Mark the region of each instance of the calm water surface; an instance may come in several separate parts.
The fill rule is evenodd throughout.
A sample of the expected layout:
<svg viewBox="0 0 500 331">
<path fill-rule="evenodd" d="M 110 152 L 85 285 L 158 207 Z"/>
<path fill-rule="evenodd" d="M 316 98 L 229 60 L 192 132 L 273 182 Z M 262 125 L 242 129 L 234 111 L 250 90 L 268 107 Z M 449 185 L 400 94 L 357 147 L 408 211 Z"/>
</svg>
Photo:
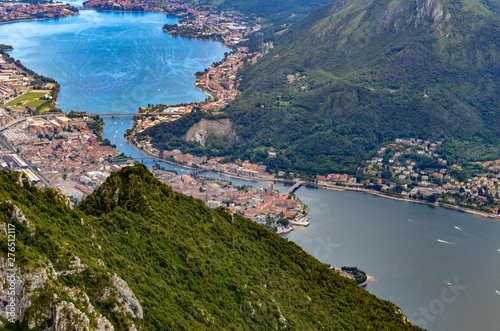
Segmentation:
<svg viewBox="0 0 500 331">
<path fill-rule="evenodd" d="M 120 113 L 137 112 L 138 107 L 161 103 L 166 104 L 189 103 L 203 100 L 209 95 L 194 87 L 195 78 L 193 74 L 220 60 L 228 49 L 215 42 L 182 39 L 169 36 L 161 29 L 164 23 L 173 24 L 178 19 L 169 19 L 164 14 L 154 13 L 100 13 L 93 11 L 83 11 L 80 15 L 56 20 L 15 23 L 0 26 L 0 42 L 15 46 L 10 55 L 21 60 L 29 68 L 39 73 L 56 79 L 62 86 L 58 100 L 58 107 L 65 111 L 76 110 L 83 110 L 89 113 Z M 104 137 L 109 139 L 128 155 L 141 156 L 123 138 L 126 129 L 131 127 L 132 122 L 130 117 L 125 116 L 112 119 L 107 117 Z"/>
<path fill-rule="evenodd" d="M 500 289 L 500 223 L 449 210 L 384 199 L 359 193 L 339 192 L 302 187 L 296 193 L 311 209 L 311 226 L 296 230 L 286 236 L 323 262 L 339 267 L 345 265 L 357 266 L 378 279 L 366 287 L 368 291 L 401 307 L 414 323 L 432 330 L 499 330 L 500 295 L 494 291 Z M 57 79 L 62 85 L 58 106 L 64 110 L 85 110 L 90 113 L 109 112 L 135 112 L 138 107 L 153 103 L 171 104 L 204 100 L 206 94 L 194 88 L 192 74 L 221 59 L 226 49 L 216 43 L 174 38 L 161 31 L 161 25 L 176 21 L 159 14 L 105 13 L 87 11 L 78 16 L 52 21 L 19 23 L 0 26 L 0 42 L 15 46 L 12 55 L 37 72 Z M 124 141 L 123 132 L 132 125 L 128 116 L 106 120 L 105 136 L 115 143 L 119 150 L 136 157 L 141 155 Z M 244 181 L 214 174 L 205 175 L 226 178 L 239 185 L 252 185 L 256 187 L 268 187 L 265 183 Z M 166 168 L 184 172 L 182 168 L 163 163 Z M 287 185 L 275 184 L 276 189 L 284 190 Z"/>
</svg>

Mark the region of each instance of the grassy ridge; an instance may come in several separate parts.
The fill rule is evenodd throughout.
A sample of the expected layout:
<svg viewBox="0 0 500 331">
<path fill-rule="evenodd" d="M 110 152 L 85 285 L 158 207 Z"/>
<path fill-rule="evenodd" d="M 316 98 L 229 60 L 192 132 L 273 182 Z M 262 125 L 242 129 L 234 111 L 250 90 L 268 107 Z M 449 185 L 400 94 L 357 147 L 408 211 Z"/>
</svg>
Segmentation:
<svg viewBox="0 0 500 331">
<path fill-rule="evenodd" d="M 229 214 L 225 209 L 210 210 L 202 202 L 175 192 L 169 187 L 159 182 L 143 165 L 124 169 L 111 175 L 106 182 L 75 209 L 70 209 L 54 190 L 39 191 L 25 180 L 23 188 L 18 183 L 18 175 L 0 171 L 0 201 L 9 200 L 20 208 L 36 228 L 36 236 L 28 236 L 26 227 L 19 223 L 18 250 L 20 263 L 33 266 L 46 264 L 49 260 L 57 271 L 65 267 L 61 256 L 78 256 L 88 268 L 83 272 L 58 278 L 58 284 L 81 289 L 89 295 L 91 303 L 114 324 L 117 330 L 125 329 L 129 319 L 112 310 L 112 302 L 101 299 L 103 288 L 109 285 L 109 276 L 115 273 L 126 281 L 141 303 L 144 310 L 144 320 L 134 319 L 134 323 L 146 330 L 186 329 L 191 330 L 236 329 L 268 330 L 272 328 L 303 329 L 354 330 L 418 330 L 404 321 L 394 304 L 376 298 L 351 281 L 337 275 L 297 246 L 247 219 Z M 7 211 L 0 209 L 3 221 L 7 221 Z M 6 252 L 3 245 L 1 255 Z"/>
</svg>

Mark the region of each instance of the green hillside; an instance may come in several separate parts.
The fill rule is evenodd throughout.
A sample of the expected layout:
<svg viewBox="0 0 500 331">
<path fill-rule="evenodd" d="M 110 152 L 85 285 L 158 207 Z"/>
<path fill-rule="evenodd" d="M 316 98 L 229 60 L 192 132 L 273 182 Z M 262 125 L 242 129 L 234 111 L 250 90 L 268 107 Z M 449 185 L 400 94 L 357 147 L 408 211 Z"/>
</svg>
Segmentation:
<svg viewBox="0 0 500 331">
<path fill-rule="evenodd" d="M 17 173 L 0 172 L 0 239 L 2 243 L 0 259 L 3 264 L 8 252 L 6 230 L 12 223 L 16 229 L 16 266 L 20 267 L 16 296 L 23 318 L 15 324 L 7 324 L 3 310 L 0 319 L 10 329 L 26 329 L 28 325 L 34 325 L 39 329 L 64 326 L 94 330 L 111 322 L 115 330 L 128 330 L 133 324 L 141 330 L 262 330 L 279 329 L 300 330 L 416 330 L 392 303 L 378 299 L 351 281 L 338 275 L 294 244 L 247 219 L 231 214 L 225 209 L 210 210 L 202 202 L 175 192 L 168 186 L 161 183 L 143 166 L 139 165 L 112 174 L 100 188 L 74 209 L 69 207 L 65 199 L 52 189 L 40 191 Z M 0 299 L 7 302 L 5 269 L 1 269 L 3 286 Z"/>
<path fill-rule="evenodd" d="M 269 24 L 279 24 L 288 23 L 299 20 L 313 10 L 333 1 L 331 0 L 277 0 L 273 1 L 259 0 L 200 0 L 190 0 L 198 6 L 210 8 L 215 4 L 218 9 L 227 10 L 237 10 L 246 15 L 253 18 L 260 18 L 260 23 Z"/>
<path fill-rule="evenodd" d="M 183 148 L 194 153 L 219 154 L 265 162 L 271 168 L 279 168 L 314 174 L 335 171 L 355 171 L 360 162 L 368 157 L 378 145 L 396 138 L 411 137 L 445 141 L 449 147 L 448 156 L 475 160 L 500 157 L 498 141 L 500 137 L 500 0 L 430 0 L 426 2 L 350 0 L 340 0 L 314 11 L 304 19 L 272 37 L 276 47 L 255 64 L 246 65 L 240 74 L 242 95 L 225 110 L 225 114 L 233 120 L 234 128 L 241 138 L 235 145 L 220 139 L 209 140 L 205 148 L 190 145 Z M 178 124 L 168 124 L 147 132 L 159 148 L 169 148 L 169 142 L 162 139 L 163 132 Z M 278 151 L 278 158 L 269 158 L 261 151 L 271 147 Z M 287 76 L 295 80 L 289 83 Z"/>
</svg>

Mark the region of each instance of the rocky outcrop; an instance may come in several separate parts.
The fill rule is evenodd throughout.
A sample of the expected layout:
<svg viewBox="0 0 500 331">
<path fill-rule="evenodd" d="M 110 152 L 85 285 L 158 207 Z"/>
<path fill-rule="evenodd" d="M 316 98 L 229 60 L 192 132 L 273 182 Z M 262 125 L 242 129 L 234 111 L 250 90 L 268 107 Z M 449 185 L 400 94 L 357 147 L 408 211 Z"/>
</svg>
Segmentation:
<svg viewBox="0 0 500 331">
<path fill-rule="evenodd" d="M 9 210 L 7 214 L 11 219 L 15 219 L 16 220 L 20 223 L 26 226 L 32 235 L 34 235 L 35 231 L 35 226 L 29 221 L 21 210 L 9 200 L 5 200 L 7 201 L 0 202 L 0 204 L 5 204 Z M 5 228 L 5 224 L 2 224 L 1 231 Z"/>
<path fill-rule="evenodd" d="M 36 299 L 31 297 L 39 290 L 50 291 L 50 281 L 44 268 L 29 270 L 23 270 L 9 264 L 6 258 L 0 256 L 0 315 L 7 320 L 21 320 L 26 316 L 26 311 Z M 50 316 L 50 311 L 40 312 L 44 316 Z M 7 309 L 13 298 L 13 303 L 12 308 Z"/>
<path fill-rule="evenodd" d="M 404 30 L 408 27 L 412 26 L 417 27 L 422 25 L 426 20 L 434 22 L 442 21 L 444 13 L 437 0 L 415 0 L 413 1 L 403 1 L 397 5 L 395 1 L 389 5 L 382 19 L 381 23 L 386 26 L 391 26 L 397 30 L 397 31 Z"/>
<path fill-rule="evenodd" d="M 16 268 L 12 270 L 5 257 L 0 257 L 0 316 L 12 322 L 18 322 L 30 329 L 38 328 L 45 323 L 50 325 L 45 331 L 79 330 L 86 331 L 113 331 L 114 327 L 107 318 L 98 312 L 90 302 L 89 296 L 80 289 L 63 286 L 57 283 L 57 277 L 62 272 L 55 272 L 50 261 L 47 268 Z M 113 286 L 105 288 L 102 300 L 109 300 L 111 291 L 113 300 L 116 298 L 114 311 L 119 314 L 127 315 L 133 318 L 143 318 L 143 310 L 138 300 L 125 281 L 115 275 L 110 279 Z M 73 257 L 70 264 L 71 271 L 62 273 L 65 275 L 80 272 L 85 269 L 79 258 Z M 138 330 L 131 321 L 127 321 L 129 330 Z M 14 302 L 12 310 L 8 306 L 10 302 Z M 67 300 L 62 300 L 62 292 Z"/>
<path fill-rule="evenodd" d="M 127 284 L 124 280 L 115 275 L 111 279 L 112 284 L 118 292 L 121 298 L 118 299 L 119 303 L 123 303 L 122 306 L 127 313 L 131 314 L 132 317 L 137 318 L 143 318 L 143 311 L 142 307 L 136 297 Z M 120 302 L 120 299 L 124 301 Z"/>
<path fill-rule="evenodd" d="M 114 331 L 114 327 L 106 318 L 100 315 L 95 319 L 96 325 L 95 327 L 91 326 L 90 320 L 87 315 L 76 307 L 74 303 L 64 301 L 57 304 L 54 311 L 53 326 L 46 331 L 64 331 L 68 330 L 87 331 Z"/>
<path fill-rule="evenodd" d="M 232 123 L 230 119 L 209 120 L 205 119 L 201 119 L 201 120 L 190 128 L 186 134 L 185 139 L 187 141 L 194 141 L 198 142 L 203 146 L 204 146 L 206 138 L 208 135 L 212 134 L 220 136 L 225 136 L 228 140 L 233 141 L 237 140 L 238 138 L 235 132 L 232 128 Z"/>
</svg>

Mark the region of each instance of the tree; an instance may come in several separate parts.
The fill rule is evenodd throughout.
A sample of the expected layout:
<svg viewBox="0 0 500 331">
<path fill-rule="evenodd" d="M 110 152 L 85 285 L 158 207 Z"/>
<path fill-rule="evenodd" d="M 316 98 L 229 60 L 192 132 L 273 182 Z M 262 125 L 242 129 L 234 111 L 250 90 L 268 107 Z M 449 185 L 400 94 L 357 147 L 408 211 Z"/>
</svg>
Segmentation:
<svg viewBox="0 0 500 331">
<path fill-rule="evenodd" d="M 430 195 L 427 199 L 427 201 L 431 203 L 435 203 L 437 200 L 437 198 L 435 194 Z"/>
</svg>

